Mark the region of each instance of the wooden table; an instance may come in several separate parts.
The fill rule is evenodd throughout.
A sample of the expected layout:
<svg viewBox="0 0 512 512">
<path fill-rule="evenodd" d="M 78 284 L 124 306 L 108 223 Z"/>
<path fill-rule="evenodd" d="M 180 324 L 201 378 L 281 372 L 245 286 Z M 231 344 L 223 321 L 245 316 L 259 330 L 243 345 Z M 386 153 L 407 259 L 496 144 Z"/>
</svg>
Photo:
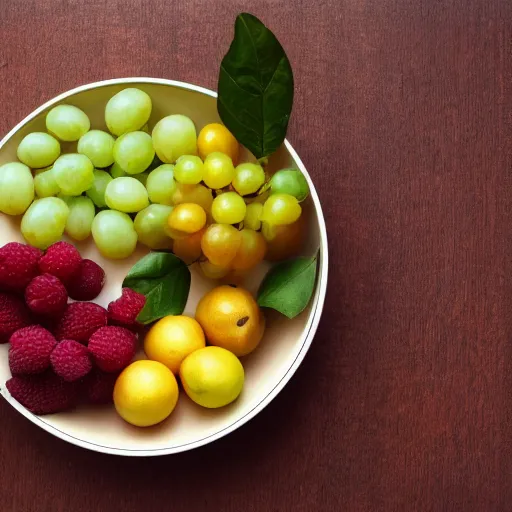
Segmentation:
<svg viewBox="0 0 512 512">
<path fill-rule="evenodd" d="M 296 99 L 289 135 L 317 185 L 328 224 L 331 262 L 328 296 L 322 322 L 308 357 L 285 391 L 258 417 L 235 433 L 205 448 L 178 456 L 134 460 L 98 455 L 67 444 L 41 431 L 0 400 L 0 508 L 6 512 L 180 511 L 239 512 L 331 511 L 478 512 L 512 510 L 511 476 L 512 302 L 511 36 L 512 2 L 505 0 L 369 0 L 276 1 L 196 0 L 176 2 L 160 0 L 1 0 L 0 5 L 0 131 L 2 135 L 42 102 L 79 84 L 115 77 L 148 76 L 172 78 L 215 88 L 219 63 L 230 41 L 235 14 L 248 8 L 274 30 L 289 54 L 296 76 Z"/>
</svg>

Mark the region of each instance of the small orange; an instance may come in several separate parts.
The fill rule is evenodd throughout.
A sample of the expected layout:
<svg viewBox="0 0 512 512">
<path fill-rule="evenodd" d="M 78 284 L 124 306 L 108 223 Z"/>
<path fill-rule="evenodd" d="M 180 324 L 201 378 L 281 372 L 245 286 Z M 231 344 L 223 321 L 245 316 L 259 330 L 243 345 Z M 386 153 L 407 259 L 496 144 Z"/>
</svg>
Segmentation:
<svg viewBox="0 0 512 512">
<path fill-rule="evenodd" d="M 219 123 L 212 123 L 205 126 L 199 133 L 197 143 L 199 155 L 204 160 L 210 153 L 217 152 L 223 153 L 229 156 L 235 165 L 237 165 L 239 153 L 239 144 L 236 139 L 226 127 Z"/>
<path fill-rule="evenodd" d="M 258 346 L 264 334 L 265 326 L 265 318 L 257 303 L 248 291 L 240 287 L 222 285 L 215 288 L 204 295 L 197 305 L 195 317 L 203 329 L 210 344 L 228 350 L 239 357 L 249 354 Z"/>
</svg>

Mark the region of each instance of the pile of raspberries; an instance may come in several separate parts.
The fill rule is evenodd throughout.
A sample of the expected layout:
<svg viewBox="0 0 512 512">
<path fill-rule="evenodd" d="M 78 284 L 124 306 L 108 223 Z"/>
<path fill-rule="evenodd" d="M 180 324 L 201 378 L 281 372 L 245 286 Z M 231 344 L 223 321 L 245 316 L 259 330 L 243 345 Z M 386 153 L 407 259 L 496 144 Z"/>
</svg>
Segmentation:
<svg viewBox="0 0 512 512">
<path fill-rule="evenodd" d="M 99 296 L 105 281 L 105 274 L 102 268 L 92 260 L 84 259 L 73 245 L 66 242 L 55 243 L 44 252 L 28 245 L 12 242 L 0 247 L 0 343 L 9 343 L 9 365 L 12 376 L 5 384 L 11 396 L 33 413 L 41 415 L 64 411 L 84 402 L 96 404 L 112 402 L 113 389 L 117 376 L 132 360 L 136 352 L 137 336 L 140 326 L 135 319 L 145 305 L 145 296 L 125 287 L 120 298 L 110 303 L 107 309 L 90 301 Z"/>
</svg>

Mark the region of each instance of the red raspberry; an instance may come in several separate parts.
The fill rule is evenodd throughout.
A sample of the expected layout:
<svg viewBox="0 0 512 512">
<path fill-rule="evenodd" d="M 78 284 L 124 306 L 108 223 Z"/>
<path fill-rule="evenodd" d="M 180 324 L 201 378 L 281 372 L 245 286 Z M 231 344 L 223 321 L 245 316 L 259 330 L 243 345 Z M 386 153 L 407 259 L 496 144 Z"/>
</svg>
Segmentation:
<svg viewBox="0 0 512 512">
<path fill-rule="evenodd" d="M 93 404 L 108 404 L 113 402 L 113 392 L 116 380 L 117 380 L 119 373 L 105 373 L 95 369 L 84 379 L 83 386 L 83 390 L 86 402 Z"/>
<path fill-rule="evenodd" d="M 57 316 L 63 313 L 66 308 L 68 296 L 66 289 L 60 280 L 56 277 L 50 274 L 43 274 L 36 277 L 30 282 L 25 291 L 25 300 L 28 307 L 36 314 L 52 316 Z"/>
<path fill-rule="evenodd" d="M 129 288 L 122 288 L 122 296 L 108 305 L 109 320 L 115 325 L 119 325 L 127 327 L 130 326 L 137 325 L 137 317 L 144 307 L 146 300 L 145 296 Z"/>
<path fill-rule="evenodd" d="M 71 382 L 78 380 L 88 374 L 92 368 L 92 365 L 87 348 L 82 344 L 73 340 L 65 340 L 57 344 L 52 353 L 50 358 L 52 367 L 56 374 L 66 381 Z"/>
<path fill-rule="evenodd" d="M 94 303 L 88 302 L 76 302 L 68 305 L 55 330 L 56 340 L 72 339 L 80 342 L 86 344 L 89 339 L 94 332 L 101 327 L 106 326 L 108 318 L 107 311 L 102 307 Z"/>
<path fill-rule="evenodd" d="M 100 293 L 103 287 L 105 280 L 105 273 L 99 265 L 93 261 L 88 259 L 82 260 L 78 270 L 71 278 L 67 285 L 69 295 L 73 300 L 87 301 L 95 299 Z"/>
<path fill-rule="evenodd" d="M 122 327 L 109 326 L 100 328 L 91 336 L 88 346 L 90 352 L 97 366 L 102 370 L 110 373 L 119 371 L 125 368 L 131 361 L 135 354 L 137 338 L 131 331 Z"/>
<path fill-rule="evenodd" d="M 62 241 L 53 244 L 47 249 L 45 254 L 39 259 L 39 269 L 41 273 L 46 273 L 51 274 L 57 277 L 65 284 L 70 280 L 74 273 L 78 271 L 81 261 L 81 257 L 79 252 L 72 244 Z"/>
<path fill-rule="evenodd" d="M 33 323 L 30 317 L 29 311 L 23 301 L 16 296 L 6 293 L 0 293 L 0 343 L 7 343 L 14 332 Z"/>
<path fill-rule="evenodd" d="M 10 339 L 9 360 L 9 366 L 12 374 L 34 374 L 44 372 L 50 365 L 50 356 L 56 344 L 56 340 L 51 333 L 39 325 L 21 328 L 13 334 Z"/>
<path fill-rule="evenodd" d="M 42 251 L 31 246 L 15 242 L 11 242 L 0 248 L 0 289 L 14 291 L 22 292 L 31 280 L 38 275 L 38 262 L 42 255 Z"/>
<path fill-rule="evenodd" d="M 78 403 L 78 390 L 76 385 L 72 383 L 67 383 L 57 376 L 49 372 L 40 375 L 20 376 L 14 376 L 6 382 L 6 386 L 12 397 L 34 414 L 42 415 L 56 413 L 69 409 Z"/>
</svg>

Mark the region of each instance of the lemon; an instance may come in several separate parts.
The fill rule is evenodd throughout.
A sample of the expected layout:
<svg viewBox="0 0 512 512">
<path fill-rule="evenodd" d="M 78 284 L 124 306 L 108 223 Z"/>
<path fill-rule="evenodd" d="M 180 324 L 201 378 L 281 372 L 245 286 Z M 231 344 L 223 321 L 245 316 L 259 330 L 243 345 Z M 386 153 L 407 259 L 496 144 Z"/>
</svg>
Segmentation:
<svg viewBox="0 0 512 512">
<path fill-rule="evenodd" d="M 154 425 L 161 422 L 169 416 L 175 408 L 179 394 L 177 381 L 172 372 L 164 365 L 155 361 L 141 360 L 132 363 L 119 375 L 114 388 L 114 404 L 118 413 L 124 420 L 133 425 L 143 427 Z"/>
<path fill-rule="evenodd" d="M 175 316 L 168 316 L 161 319 L 149 330 L 144 340 L 144 350 L 148 358 L 155 361 L 158 361 L 166 366 L 176 375 L 184 358 L 195 350 L 205 347 L 205 335 L 199 323 L 193 318 L 182 315 Z"/>
<path fill-rule="evenodd" d="M 263 337 L 265 326 L 264 317 L 258 305 L 250 293 L 243 288 L 224 285 L 215 288 L 203 296 L 197 307 L 195 317 L 203 329 L 210 344 L 224 348 L 232 352 L 239 357 L 249 354 L 257 347 Z"/>
<path fill-rule="evenodd" d="M 188 396 L 196 403 L 207 408 L 217 408 L 222 407 L 234 401 L 241 393 L 244 382 L 244 369 L 237 357 L 229 351 L 219 347 L 209 346 L 196 351 L 185 358 L 180 369 L 180 376 L 183 387 Z"/>
</svg>

